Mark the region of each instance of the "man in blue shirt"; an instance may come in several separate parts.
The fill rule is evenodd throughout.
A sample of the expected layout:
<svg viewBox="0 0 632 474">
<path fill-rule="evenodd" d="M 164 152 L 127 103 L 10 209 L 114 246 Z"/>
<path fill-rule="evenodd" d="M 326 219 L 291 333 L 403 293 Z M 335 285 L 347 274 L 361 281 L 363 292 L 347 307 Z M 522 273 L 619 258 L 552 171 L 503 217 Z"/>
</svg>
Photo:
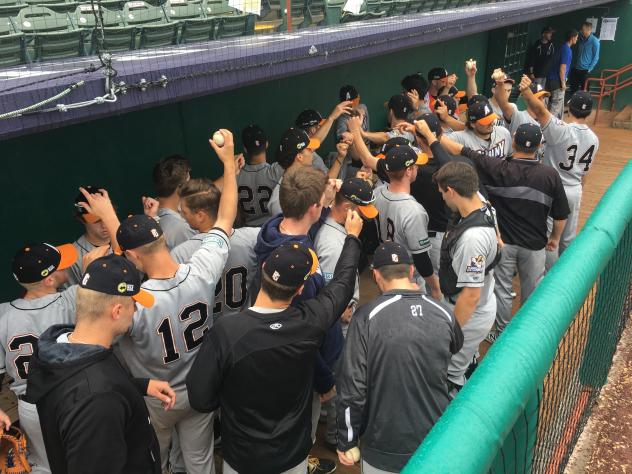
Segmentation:
<svg viewBox="0 0 632 474">
<path fill-rule="evenodd" d="M 571 96 L 578 90 L 585 90 L 584 86 L 588 75 L 594 68 L 599 60 L 600 46 L 599 40 L 592 32 L 593 25 L 589 22 L 584 22 L 581 27 L 575 51 L 575 64 L 570 73 L 569 80 L 569 95 Z"/>
<path fill-rule="evenodd" d="M 561 119 L 564 111 L 564 100 L 566 89 L 566 81 L 568 77 L 572 60 L 572 52 L 571 48 L 577 43 L 578 38 L 578 34 L 577 30 L 569 30 L 565 36 L 565 43 L 562 44 L 555 56 L 550 66 L 547 78 L 547 89 L 551 94 L 548 108 L 552 114 Z"/>
</svg>

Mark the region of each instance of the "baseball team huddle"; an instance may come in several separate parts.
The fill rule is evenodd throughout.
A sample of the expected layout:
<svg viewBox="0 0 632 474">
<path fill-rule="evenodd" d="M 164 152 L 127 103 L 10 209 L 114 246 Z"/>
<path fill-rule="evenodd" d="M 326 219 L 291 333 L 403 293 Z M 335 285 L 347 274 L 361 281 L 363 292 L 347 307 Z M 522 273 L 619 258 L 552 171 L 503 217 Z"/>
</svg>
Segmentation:
<svg viewBox="0 0 632 474">
<path fill-rule="evenodd" d="M 490 97 L 477 93 L 475 60 L 465 61 L 466 89 L 456 88 L 457 77 L 442 67 L 404 77 L 400 91 L 386 102 L 388 127 L 372 131 L 368 109 L 354 86 L 346 85 L 339 90 L 339 103 L 326 118 L 313 108 L 302 111 L 272 153 L 264 129 L 253 124 L 241 130 L 242 154 L 236 154 L 233 133 L 220 128 L 208 142 L 224 167 L 219 179 L 192 178 L 188 159 L 174 154 L 154 165 L 155 197 L 142 197 L 142 212 L 120 220 L 106 188 L 83 184 L 74 202 L 75 216 L 86 232 L 71 244 L 28 243 L 15 254 L 11 272 L 24 290 L 23 296 L 0 306 L 0 372 L 8 375 L 18 402 L 19 424 L 28 441 L 28 461 L 34 473 L 171 473 L 210 474 L 216 472 L 214 451 L 221 448 L 222 473 L 265 474 L 332 473 L 337 465 L 333 460 L 311 456 L 320 420 L 324 426 L 317 434 L 343 465 L 358 463 L 363 474 L 399 472 L 476 368 L 482 341 L 493 342 L 512 320 L 514 276 L 518 275 L 521 301 L 525 301 L 576 235 L 584 180 L 598 152 L 599 140 L 585 122 L 592 109 L 591 95 L 580 90 L 571 95 L 564 121 L 547 111 L 548 92 L 525 75 L 518 82 L 496 68 Z M 319 145 L 333 134 L 335 150 L 323 154 Z M 378 292 L 359 284 L 361 274 L 372 277 Z M 517 90 L 527 108 L 521 110 L 509 97 Z M 0 411 L 0 423 L 7 429 L 12 421 Z"/>
</svg>

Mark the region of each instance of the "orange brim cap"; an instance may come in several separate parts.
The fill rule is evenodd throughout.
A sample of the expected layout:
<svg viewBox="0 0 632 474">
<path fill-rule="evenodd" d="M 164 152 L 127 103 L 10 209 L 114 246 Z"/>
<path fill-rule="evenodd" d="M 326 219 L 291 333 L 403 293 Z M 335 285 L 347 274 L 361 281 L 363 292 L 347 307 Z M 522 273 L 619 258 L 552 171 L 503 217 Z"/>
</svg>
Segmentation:
<svg viewBox="0 0 632 474">
<path fill-rule="evenodd" d="M 465 96 L 466 94 L 466 92 L 464 91 L 458 91 L 455 95 L 456 98 L 461 98 Z"/>
<path fill-rule="evenodd" d="M 548 97 L 551 95 L 550 92 L 549 92 L 545 90 L 542 90 L 533 95 L 537 98 Z"/>
<path fill-rule="evenodd" d="M 324 118 L 317 124 L 320 126 L 322 126 L 326 121 L 326 119 Z"/>
<path fill-rule="evenodd" d="M 70 267 L 76 262 L 78 258 L 78 254 L 76 248 L 71 244 L 65 244 L 55 247 L 59 252 L 61 256 L 60 262 L 58 266 L 57 265 L 57 270 L 62 270 Z"/>
<path fill-rule="evenodd" d="M 476 121 L 476 123 L 480 124 L 481 125 L 489 125 L 493 123 L 498 117 L 495 113 L 491 113 L 491 114 Z"/>
<path fill-rule="evenodd" d="M 360 213 L 365 217 L 368 219 L 372 219 L 376 217 L 378 215 L 378 211 L 376 207 L 374 205 L 370 204 L 368 205 L 358 205 L 357 208 Z"/>
<path fill-rule="evenodd" d="M 417 159 L 416 164 L 419 165 L 423 165 L 427 164 L 428 160 L 428 155 L 424 153 L 420 153 L 417 155 Z"/>
<path fill-rule="evenodd" d="M 142 306 L 146 308 L 152 307 L 154 303 L 154 296 L 147 291 L 141 288 L 139 292 L 131 297 Z"/>
<path fill-rule="evenodd" d="M 319 140 L 314 138 L 311 138 L 308 144 L 307 148 L 308 148 L 312 150 L 316 150 L 319 148 L 321 144 Z"/>
<path fill-rule="evenodd" d="M 319 263 L 318 258 L 315 252 L 310 248 L 308 248 L 308 250 L 312 257 L 312 267 L 311 267 L 309 275 L 312 275 L 316 273 L 318 269 Z"/>
<path fill-rule="evenodd" d="M 91 223 L 95 223 L 100 221 L 101 219 L 97 216 L 93 214 L 87 213 L 83 214 L 81 214 L 82 217 L 86 222 Z"/>
<path fill-rule="evenodd" d="M 378 159 L 383 159 L 385 158 L 385 154 L 381 153 L 379 153 L 379 154 L 375 156 Z"/>
</svg>

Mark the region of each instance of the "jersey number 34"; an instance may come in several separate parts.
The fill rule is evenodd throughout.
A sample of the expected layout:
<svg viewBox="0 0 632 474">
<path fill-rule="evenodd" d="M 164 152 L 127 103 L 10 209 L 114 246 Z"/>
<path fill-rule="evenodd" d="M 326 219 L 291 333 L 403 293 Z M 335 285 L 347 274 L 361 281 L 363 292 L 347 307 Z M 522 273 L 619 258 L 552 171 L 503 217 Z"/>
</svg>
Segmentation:
<svg viewBox="0 0 632 474">
<path fill-rule="evenodd" d="M 570 171 L 574 166 L 578 149 L 578 145 L 572 145 L 567 148 L 567 150 L 569 153 L 568 159 L 568 163 L 558 162 L 559 168 L 565 171 Z M 583 164 L 584 166 L 583 172 L 588 172 L 592 161 L 595 145 L 591 145 L 581 157 L 579 158 L 578 163 Z"/>
</svg>

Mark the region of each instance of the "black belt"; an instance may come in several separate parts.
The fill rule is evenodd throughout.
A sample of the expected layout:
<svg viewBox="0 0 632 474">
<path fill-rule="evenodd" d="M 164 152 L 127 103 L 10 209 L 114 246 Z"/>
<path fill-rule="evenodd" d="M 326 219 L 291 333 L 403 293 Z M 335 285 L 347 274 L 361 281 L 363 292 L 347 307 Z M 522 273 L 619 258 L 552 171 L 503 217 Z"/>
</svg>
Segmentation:
<svg viewBox="0 0 632 474">
<path fill-rule="evenodd" d="M 18 400 L 28 402 L 26 399 L 26 395 L 24 394 L 20 395 L 17 396 Z"/>
<path fill-rule="evenodd" d="M 437 233 L 436 231 L 428 231 L 428 235 L 431 239 L 432 238 L 436 237 Z"/>
</svg>

